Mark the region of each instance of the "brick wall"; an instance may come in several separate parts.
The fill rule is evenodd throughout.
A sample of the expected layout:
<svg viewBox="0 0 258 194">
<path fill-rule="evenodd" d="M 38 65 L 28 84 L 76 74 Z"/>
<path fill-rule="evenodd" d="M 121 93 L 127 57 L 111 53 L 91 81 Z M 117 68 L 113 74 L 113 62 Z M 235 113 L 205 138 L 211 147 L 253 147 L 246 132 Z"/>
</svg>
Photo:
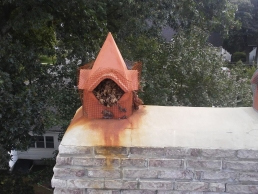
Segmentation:
<svg viewBox="0 0 258 194">
<path fill-rule="evenodd" d="M 64 146 L 60 145 L 59 152 L 54 169 L 54 175 L 52 181 L 52 186 L 55 187 L 54 193 L 57 194 L 138 194 L 218 194 L 222 193 L 239 194 L 258 194 L 258 151 L 250 150 L 230 150 L 208 149 L 193 149 L 169 147 L 161 148 L 121 147 L 86 147 Z"/>
</svg>

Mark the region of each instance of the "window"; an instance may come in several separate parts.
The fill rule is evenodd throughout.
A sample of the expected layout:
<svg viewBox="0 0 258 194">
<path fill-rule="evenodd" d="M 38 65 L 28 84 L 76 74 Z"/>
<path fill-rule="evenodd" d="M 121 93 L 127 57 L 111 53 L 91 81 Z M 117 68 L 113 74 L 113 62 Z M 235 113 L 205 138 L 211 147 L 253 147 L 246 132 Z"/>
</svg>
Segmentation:
<svg viewBox="0 0 258 194">
<path fill-rule="evenodd" d="M 39 148 L 44 148 L 45 147 L 44 142 L 44 136 L 36 136 L 36 147 Z"/>
<path fill-rule="evenodd" d="M 33 140 L 30 145 L 31 148 L 54 148 L 54 137 L 52 136 L 34 136 Z"/>
<path fill-rule="evenodd" d="M 54 140 L 53 136 L 45 136 L 46 144 L 46 148 L 54 148 Z"/>
</svg>

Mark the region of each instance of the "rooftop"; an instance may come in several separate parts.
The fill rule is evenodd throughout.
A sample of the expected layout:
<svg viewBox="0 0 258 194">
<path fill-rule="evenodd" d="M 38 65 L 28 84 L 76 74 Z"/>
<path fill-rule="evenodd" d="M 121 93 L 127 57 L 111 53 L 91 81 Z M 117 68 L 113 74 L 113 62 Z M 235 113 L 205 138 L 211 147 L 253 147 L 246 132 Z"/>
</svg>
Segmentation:
<svg viewBox="0 0 258 194">
<path fill-rule="evenodd" d="M 209 149 L 258 149 L 258 113 L 252 107 L 228 108 L 196 107 L 180 107 L 158 106 L 141 106 L 133 115 L 126 119 L 119 120 L 107 119 L 89 119 L 82 115 L 82 108 L 78 109 L 62 140 L 61 145 L 66 146 L 105 146 L 148 147 L 183 147 Z"/>
</svg>

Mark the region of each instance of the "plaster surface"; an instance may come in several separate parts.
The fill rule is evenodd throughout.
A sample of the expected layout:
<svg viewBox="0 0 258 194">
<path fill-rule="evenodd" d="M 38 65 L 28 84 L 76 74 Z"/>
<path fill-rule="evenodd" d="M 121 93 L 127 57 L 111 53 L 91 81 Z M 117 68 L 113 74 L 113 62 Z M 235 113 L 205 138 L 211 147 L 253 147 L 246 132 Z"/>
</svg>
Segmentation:
<svg viewBox="0 0 258 194">
<path fill-rule="evenodd" d="M 83 115 L 82 108 L 78 109 L 62 140 L 61 145 L 68 146 L 114 146 L 137 147 L 175 147 L 211 149 L 251 149 L 258 150 L 258 112 L 251 107 L 229 108 L 195 107 L 180 107 L 158 106 L 141 106 L 139 110 L 135 111 L 133 115 L 127 119 L 119 120 L 88 119 Z"/>
</svg>

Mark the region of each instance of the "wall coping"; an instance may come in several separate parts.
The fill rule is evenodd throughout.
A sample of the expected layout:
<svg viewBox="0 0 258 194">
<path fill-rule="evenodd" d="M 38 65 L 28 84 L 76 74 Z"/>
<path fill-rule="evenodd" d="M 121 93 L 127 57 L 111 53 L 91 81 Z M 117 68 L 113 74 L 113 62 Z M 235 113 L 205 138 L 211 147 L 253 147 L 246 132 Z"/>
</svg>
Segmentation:
<svg viewBox="0 0 258 194">
<path fill-rule="evenodd" d="M 103 146 L 126 147 L 179 147 L 190 148 L 213 149 L 247 149 L 258 150 L 258 113 L 251 107 L 227 108 L 196 107 L 146 106 L 142 106 L 133 115 L 126 119 L 117 120 L 89 119 L 83 116 L 82 106 L 78 109 L 67 130 L 61 142 L 61 146 Z"/>
</svg>

